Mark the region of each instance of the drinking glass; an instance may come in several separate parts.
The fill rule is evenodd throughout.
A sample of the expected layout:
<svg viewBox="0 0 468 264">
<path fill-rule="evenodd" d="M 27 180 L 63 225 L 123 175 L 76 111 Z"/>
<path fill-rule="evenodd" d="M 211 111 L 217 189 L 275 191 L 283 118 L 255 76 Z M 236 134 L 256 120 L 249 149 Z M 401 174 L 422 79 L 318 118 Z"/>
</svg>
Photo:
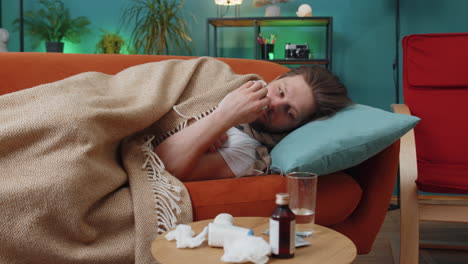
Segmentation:
<svg viewBox="0 0 468 264">
<path fill-rule="evenodd" d="M 296 216 L 296 234 L 303 236 L 310 236 L 313 232 L 313 228 L 315 220 L 316 190 L 317 192 L 317 174 L 306 172 L 292 172 L 286 175 L 287 179 L 287 189 L 290 196 L 289 206 Z"/>
</svg>

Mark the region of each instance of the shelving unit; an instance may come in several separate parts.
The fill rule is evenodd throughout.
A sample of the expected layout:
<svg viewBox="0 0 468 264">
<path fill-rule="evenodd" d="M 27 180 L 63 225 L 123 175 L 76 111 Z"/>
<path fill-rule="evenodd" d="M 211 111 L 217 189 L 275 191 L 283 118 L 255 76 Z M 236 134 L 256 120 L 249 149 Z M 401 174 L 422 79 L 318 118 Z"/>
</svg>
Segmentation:
<svg viewBox="0 0 468 264">
<path fill-rule="evenodd" d="M 210 47 L 211 42 L 210 37 L 210 26 L 213 27 L 213 47 L 214 51 L 213 56 L 217 57 L 217 34 L 218 28 L 225 27 L 254 27 L 253 40 L 255 49 L 254 52 L 254 58 L 258 59 L 258 53 L 259 45 L 257 41 L 257 37 L 261 31 L 261 27 L 323 27 L 326 31 L 325 58 L 301 59 L 276 59 L 271 61 L 281 64 L 321 64 L 327 66 L 331 71 L 332 65 L 332 17 L 246 17 L 244 18 L 208 18 L 206 26 L 206 48 L 207 56 L 211 56 Z"/>
</svg>

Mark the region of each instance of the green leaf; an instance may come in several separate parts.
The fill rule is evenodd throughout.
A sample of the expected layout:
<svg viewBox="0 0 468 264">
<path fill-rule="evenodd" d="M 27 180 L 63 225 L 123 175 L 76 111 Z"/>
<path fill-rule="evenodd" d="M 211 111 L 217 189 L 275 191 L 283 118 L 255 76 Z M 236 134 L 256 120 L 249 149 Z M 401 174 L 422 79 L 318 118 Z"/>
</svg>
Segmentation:
<svg viewBox="0 0 468 264">
<path fill-rule="evenodd" d="M 120 25 L 125 28 L 133 26 L 131 37 L 131 41 L 135 53 L 156 54 L 170 54 L 176 50 L 179 54 L 182 47 L 186 53 L 191 54 L 190 42 L 192 41 L 186 32 L 188 22 L 183 15 L 181 10 L 186 1 L 170 0 L 130 0 L 128 5 L 122 10 L 120 18 Z"/>
<path fill-rule="evenodd" d="M 79 43 L 81 35 L 91 32 L 89 29 L 90 21 L 85 17 L 71 18 L 69 9 L 65 7 L 64 3 L 60 0 L 39 0 L 40 9 L 36 11 L 26 11 L 24 14 L 24 24 L 26 32 L 27 33 L 37 40 L 41 40 L 59 42 L 65 39 L 71 42 Z M 17 30 L 19 25 L 19 21 L 18 19 L 14 21 Z"/>
</svg>

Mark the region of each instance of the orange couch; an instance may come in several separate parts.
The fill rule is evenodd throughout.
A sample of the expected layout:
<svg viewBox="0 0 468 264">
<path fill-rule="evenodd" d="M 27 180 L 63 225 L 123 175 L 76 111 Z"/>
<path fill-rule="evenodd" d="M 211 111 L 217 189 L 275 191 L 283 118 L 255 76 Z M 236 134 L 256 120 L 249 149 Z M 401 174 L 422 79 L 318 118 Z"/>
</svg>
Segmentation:
<svg viewBox="0 0 468 264">
<path fill-rule="evenodd" d="M 383 222 L 393 190 L 398 168 L 399 140 L 383 151 L 359 165 L 347 170 L 319 177 L 316 212 L 316 223 L 323 225 L 338 231 L 349 237 L 355 243 L 359 254 L 365 254 L 370 251 L 375 238 Z M 192 57 L 182 57 L 158 55 L 123 55 L 36 53 L 0 53 L 0 95 L 17 91 L 41 84 L 58 80 L 85 71 L 96 71 L 113 74 L 133 65 L 176 58 L 187 59 Z M 232 179 L 190 182 L 185 183 L 192 200 L 194 220 L 200 220 L 212 218 L 223 212 L 238 216 L 270 216 L 273 210 L 275 193 L 285 191 L 285 181 L 281 175 L 269 175 Z M 281 65 L 265 61 L 241 59 L 218 58 L 230 65 L 235 72 L 240 74 L 257 73 L 268 82 L 289 69 Z"/>
</svg>

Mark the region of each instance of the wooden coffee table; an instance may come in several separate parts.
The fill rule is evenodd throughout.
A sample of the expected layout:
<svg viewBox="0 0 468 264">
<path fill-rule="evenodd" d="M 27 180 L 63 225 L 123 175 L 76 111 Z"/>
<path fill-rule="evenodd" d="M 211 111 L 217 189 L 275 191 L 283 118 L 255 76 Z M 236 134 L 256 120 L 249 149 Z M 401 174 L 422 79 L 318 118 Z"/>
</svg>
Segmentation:
<svg viewBox="0 0 468 264">
<path fill-rule="evenodd" d="M 318 263 L 322 264 L 329 263 L 337 264 L 342 263 L 351 263 L 356 256 L 357 252 L 356 248 L 352 241 L 345 236 L 333 230 L 319 225 L 314 225 L 314 234 L 310 237 L 305 239 L 312 243 L 308 246 L 296 248 L 295 257 L 290 259 L 275 259 L 270 257 L 269 263 Z M 220 260 L 224 252 L 223 248 L 214 248 L 207 245 L 207 238 L 200 247 L 192 249 L 188 248 L 182 249 L 177 249 L 175 241 L 169 241 L 164 237 L 165 233 L 156 238 L 152 243 L 151 251 L 156 260 L 163 264 L 185 264 L 189 263 L 194 264 L 201 263 L 205 264 L 210 263 L 225 263 Z M 268 243 L 269 239 L 268 236 L 261 233 L 269 227 L 269 218 L 265 217 L 234 217 L 234 225 L 240 226 L 253 229 L 255 236 L 259 236 L 264 238 Z M 213 220 L 205 220 L 196 222 L 190 224 L 196 235 Z"/>
</svg>

